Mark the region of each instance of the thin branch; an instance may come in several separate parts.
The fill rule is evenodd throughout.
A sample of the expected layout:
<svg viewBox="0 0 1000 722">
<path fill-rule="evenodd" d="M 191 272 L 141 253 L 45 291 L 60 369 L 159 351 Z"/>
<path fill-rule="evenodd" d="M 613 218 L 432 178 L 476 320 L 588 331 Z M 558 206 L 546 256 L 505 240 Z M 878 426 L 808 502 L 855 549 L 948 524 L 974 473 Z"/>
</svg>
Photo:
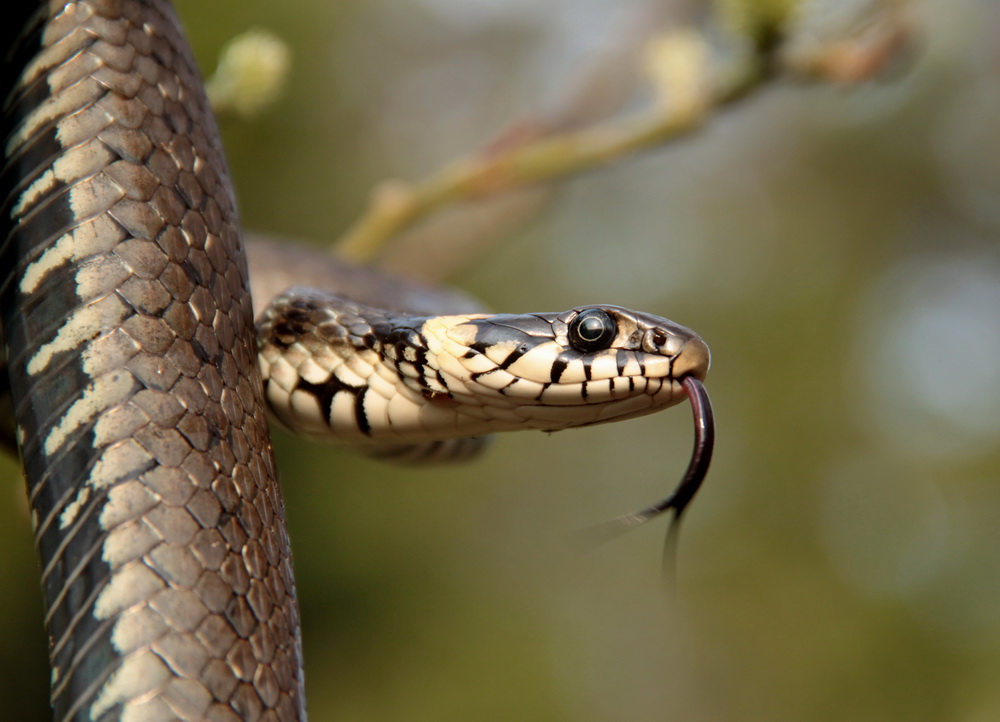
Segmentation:
<svg viewBox="0 0 1000 722">
<path fill-rule="evenodd" d="M 373 192 L 367 210 L 334 247 L 336 252 L 355 261 L 370 261 L 390 239 L 448 204 L 484 198 L 517 188 L 539 184 L 603 166 L 631 154 L 684 136 L 704 125 L 720 109 L 747 96 L 782 73 L 855 82 L 869 78 L 891 60 L 909 28 L 896 18 L 876 39 L 866 38 L 864 43 L 832 45 L 826 57 L 820 51 L 808 57 L 781 59 L 777 47 L 761 42 L 712 82 L 706 78 L 709 66 L 707 44 L 699 33 L 692 30 L 675 31 L 653 39 L 647 46 L 647 74 L 657 94 L 653 106 L 627 119 L 579 128 L 548 128 L 543 123 L 517 125 L 496 141 L 413 184 L 395 180 L 383 182 Z M 844 71 L 844 55 L 850 47 L 850 72 Z"/>
</svg>

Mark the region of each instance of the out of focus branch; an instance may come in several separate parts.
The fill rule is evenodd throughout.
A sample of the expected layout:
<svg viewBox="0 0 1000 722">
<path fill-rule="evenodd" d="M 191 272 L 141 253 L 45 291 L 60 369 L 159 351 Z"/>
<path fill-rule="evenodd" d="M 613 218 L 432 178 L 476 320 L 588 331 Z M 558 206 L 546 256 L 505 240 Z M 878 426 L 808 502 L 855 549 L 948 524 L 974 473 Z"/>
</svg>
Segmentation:
<svg viewBox="0 0 1000 722">
<path fill-rule="evenodd" d="M 786 53 L 783 41 L 793 31 L 796 1 L 771 1 L 764 12 L 740 14 L 744 44 L 749 48 L 720 69 L 703 34 L 691 28 L 666 31 L 645 43 L 645 75 L 655 94 L 650 106 L 630 117 L 577 127 L 570 123 L 522 123 L 505 132 L 499 139 L 415 183 L 389 180 L 374 189 L 366 212 L 341 238 L 334 250 L 352 260 L 370 261 L 391 238 L 449 204 L 492 197 L 517 188 L 533 186 L 595 168 L 631 154 L 684 136 L 704 125 L 719 110 L 782 76 L 858 83 L 875 75 L 894 58 L 910 32 L 899 1 L 886 0 L 879 23 L 859 36 Z M 735 3 L 742 10 L 766 4 Z"/>
<path fill-rule="evenodd" d="M 915 33 L 906 0 L 884 0 L 882 11 L 867 17 L 867 22 L 846 38 L 838 38 L 812 43 L 790 43 L 784 54 L 784 63 L 788 70 L 799 77 L 846 84 L 865 82 L 882 74 L 901 59 L 907 57 L 913 44 Z"/>
</svg>

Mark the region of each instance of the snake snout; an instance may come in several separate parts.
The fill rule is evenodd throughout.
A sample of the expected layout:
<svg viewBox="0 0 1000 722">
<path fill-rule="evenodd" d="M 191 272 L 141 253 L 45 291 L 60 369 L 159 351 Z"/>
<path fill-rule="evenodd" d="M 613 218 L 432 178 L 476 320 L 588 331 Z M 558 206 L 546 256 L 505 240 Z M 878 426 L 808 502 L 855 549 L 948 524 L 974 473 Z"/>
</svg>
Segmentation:
<svg viewBox="0 0 1000 722">
<path fill-rule="evenodd" d="M 672 370 L 674 378 L 680 378 L 686 376 L 692 376 L 701 381 L 705 379 L 711 363 L 711 353 L 706 343 L 696 335 L 691 335 L 684 343 L 674 360 Z"/>
</svg>

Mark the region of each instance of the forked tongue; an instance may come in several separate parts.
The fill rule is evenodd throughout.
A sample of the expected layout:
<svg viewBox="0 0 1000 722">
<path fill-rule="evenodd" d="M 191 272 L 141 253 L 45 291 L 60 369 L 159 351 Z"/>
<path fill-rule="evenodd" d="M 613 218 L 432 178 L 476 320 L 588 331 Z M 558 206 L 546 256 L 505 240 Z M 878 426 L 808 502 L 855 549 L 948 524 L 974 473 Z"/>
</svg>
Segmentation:
<svg viewBox="0 0 1000 722">
<path fill-rule="evenodd" d="M 588 532 L 595 542 L 602 543 L 658 517 L 665 512 L 674 510 L 665 540 L 663 558 L 663 573 L 667 581 L 675 578 L 677 538 L 681 516 L 696 494 L 708 472 L 714 445 L 714 416 L 708 393 L 701 381 L 693 376 L 683 376 L 680 382 L 691 404 L 695 428 L 694 444 L 691 458 L 683 477 L 671 494 L 660 502 L 638 511 L 624 514 L 599 525 Z"/>
</svg>

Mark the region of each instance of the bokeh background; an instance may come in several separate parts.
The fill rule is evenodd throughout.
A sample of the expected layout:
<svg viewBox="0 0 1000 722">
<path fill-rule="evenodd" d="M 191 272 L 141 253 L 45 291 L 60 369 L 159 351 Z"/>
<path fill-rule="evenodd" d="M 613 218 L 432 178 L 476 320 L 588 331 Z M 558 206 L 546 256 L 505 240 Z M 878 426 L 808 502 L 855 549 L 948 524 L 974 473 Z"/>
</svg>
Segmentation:
<svg viewBox="0 0 1000 722">
<path fill-rule="evenodd" d="M 546 211 L 455 280 L 495 308 L 519 313 L 607 301 L 666 315 L 699 331 L 714 350 L 710 386 L 720 432 L 712 473 L 684 522 L 676 600 L 665 596 L 658 577 L 663 524 L 652 524 L 593 552 L 579 546 L 576 531 L 664 496 L 684 469 L 691 445 L 690 415 L 684 407 L 646 419 L 574 432 L 508 435 L 472 465 L 415 471 L 384 466 L 278 433 L 276 439 L 299 580 L 311 717 L 321 721 L 612 720 L 842 721 L 1000 721 L 1000 9 L 999 4 L 974 0 L 915 2 L 922 42 L 889 76 L 857 88 L 781 83 L 719 116 L 704 132 L 564 184 Z M 281 104 L 254 122 L 228 121 L 222 127 L 246 227 L 328 244 L 358 215 L 372 186 L 385 178 L 416 179 L 553 103 L 640 3 L 602 0 L 285 0 L 183 0 L 178 8 L 206 74 L 226 40 L 254 26 L 285 37 L 295 55 L 291 80 Z M 40 597 L 23 486 L 14 463 L 3 460 L 0 514 L 0 718 L 47 720 L 47 673 Z"/>
</svg>

